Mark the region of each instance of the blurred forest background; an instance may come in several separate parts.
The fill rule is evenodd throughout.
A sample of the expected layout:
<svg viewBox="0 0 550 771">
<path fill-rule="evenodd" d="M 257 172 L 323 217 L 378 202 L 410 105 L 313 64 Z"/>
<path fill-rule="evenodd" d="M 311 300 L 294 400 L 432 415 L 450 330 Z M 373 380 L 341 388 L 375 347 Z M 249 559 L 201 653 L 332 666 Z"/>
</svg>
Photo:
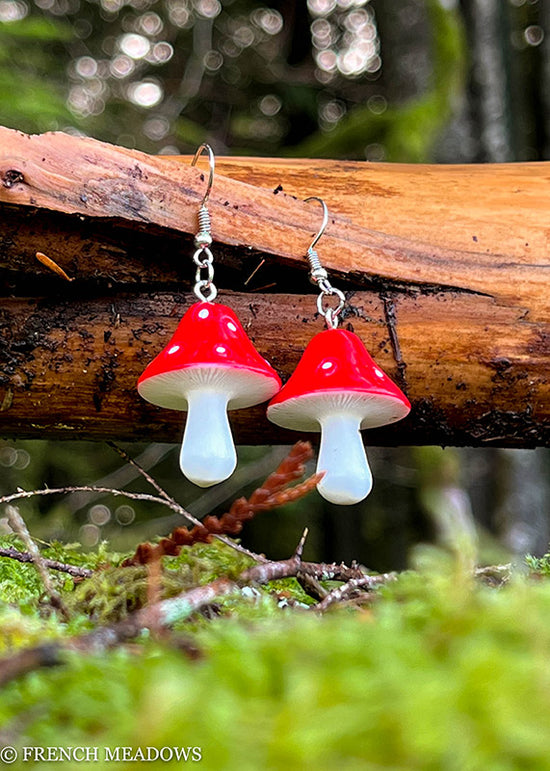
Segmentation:
<svg viewBox="0 0 550 771">
<path fill-rule="evenodd" d="M 281 0 L 267 4 L 243 0 L 0 0 L 0 124 L 33 133 L 60 129 L 159 154 L 191 153 L 202 140 L 210 142 L 218 154 L 328 157 L 380 161 L 459 163 L 550 159 L 550 3 L 537 0 Z M 549 542 L 549 451 L 420 447 L 369 450 L 376 486 L 366 501 L 354 507 L 335 507 L 314 494 L 294 507 L 264 514 L 245 528 L 243 543 L 274 558 L 288 555 L 306 524 L 311 528 L 307 557 L 329 561 L 357 559 L 375 570 L 404 568 L 410 547 L 421 540 L 453 541 L 464 531 L 478 540 L 481 560 L 496 561 L 511 553 L 544 553 Z M 119 550 L 166 533 L 178 522 L 161 510 L 88 494 L 74 494 L 53 502 L 50 498 L 25 503 L 22 511 L 36 536 L 93 545 L 106 538 Z M 106 444 L 26 441 L 0 440 L 0 492 L 73 484 L 97 484 L 143 491 L 144 483 Z M 239 469 L 228 482 L 204 492 L 191 486 L 179 474 L 176 446 L 144 443 L 126 448 L 179 501 L 197 516 L 223 511 L 234 498 L 249 491 L 274 468 L 286 448 L 239 448 Z M 0 511 L 0 532 L 8 526 Z"/>
</svg>

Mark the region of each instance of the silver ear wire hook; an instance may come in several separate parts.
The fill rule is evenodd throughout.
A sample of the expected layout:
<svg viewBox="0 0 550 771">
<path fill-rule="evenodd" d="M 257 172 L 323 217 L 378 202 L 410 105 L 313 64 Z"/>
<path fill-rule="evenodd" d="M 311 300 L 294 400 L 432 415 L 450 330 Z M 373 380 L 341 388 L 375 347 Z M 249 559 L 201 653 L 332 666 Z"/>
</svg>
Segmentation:
<svg viewBox="0 0 550 771">
<path fill-rule="evenodd" d="M 315 196 L 311 196 L 303 200 L 307 202 L 314 200 L 320 203 L 323 209 L 323 220 L 320 228 L 317 234 L 308 248 L 308 252 L 313 250 L 325 231 L 328 223 L 328 209 L 323 199 L 319 197 Z"/>
<path fill-rule="evenodd" d="M 319 197 L 315 196 L 311 196 L 303 200 L 307 202 L 314 200 L 320 203 L 323 209 L 323 220 L 320 228 L 307 250 L 306 256 L 310 265 L 310 281 L 319 287 L 320 293 L 317 299 L 317 307 L 319 314 L 324 317 L 328 328 L 332 329 L 336 329 L 338 325 L 338 317 L 345 305 L 345 296 L 342 291 L 332 286 L 328 278 L 328 273 L 322 266 L 317 252 L 315 247 L 325 231 L 328 223 L 328 209 L 324 201 Z M 324 307 L 323 302 L 324 298 L 335 294 L 339 301 L 336 308 Z"/>
<path fill-rule="evenodd" d="M 194 239 L 194 243 L 197 248 L 193 256 L 193 260 L 197 266 L 194 291 L 199 300 L 209 302 L 216 298 L 217 290 L 213 282 L 214 273 L 213 264 L 213 255 L 209 247 L 212 242 L 210 214 L 208 208 L 208 202 L 213 183 L 215 166 L 215 158 L 212 148 L 206 142 L 199 146 L 190 165 L 195 166 L 201 154 L 206 151 L 209 158 L 209 176 L 206 190 L 201 203 L 198 214 L 198 231 Z M 206 278 L 201 278 L 201 270 L 207 270 Z M 208 290 L 208 295 L 204 295 L 202 290 Z"/>
<path fill-rule="evenodd" d="M 210 193 L 212 188 L 215 168 L 215 158 L 214 153 L 210 145 L 206 143 L 202 143 L 198 148 L 191 162 L 191 166 L 195 166 L 199 158 L 204 151 L 207 152 L 209 159 L 209 177 L 206 190 L 201 204 L 201 208 L 207 205 Z"/>
</svg>

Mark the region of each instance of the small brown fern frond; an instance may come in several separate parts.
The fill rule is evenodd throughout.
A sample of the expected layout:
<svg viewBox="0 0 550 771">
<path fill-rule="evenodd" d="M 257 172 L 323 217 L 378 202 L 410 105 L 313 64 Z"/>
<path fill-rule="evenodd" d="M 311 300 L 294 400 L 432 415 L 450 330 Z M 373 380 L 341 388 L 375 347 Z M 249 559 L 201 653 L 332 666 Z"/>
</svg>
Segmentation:
<svg viewBox="0 0 550 771">
<path fill-rule="evenodd" d="M 314 455 L 310 442 L 299 441 L 295 444 L 273 473 L 269 475 L 262 485 L 253 492 L 249 499 L 242 497 L 235 500 L 228 511 L 219 518 L 213 515 L 206 516 L 200 525 L 196 525 L 190 529 L 184 526 L 176 527 L 169 536 L 162 539 L 155 545 L 147 543 L 139 544 L 134 555 L 123 563 L 124 566 L 143 565 L 166 555 L 175 556 L 179 554 L 182 547 L 201 542 L 209 543 L 215 535 L 225 535 L 234 536 L 240 533 L 245 522 L 253 518 L 256 514 L 299 500 L 311 491 L 322 478 L 322 474 L 316 474 L 290 488 L 291 483 L 303 476 L 306 462 Z"/>
<path fill-rule="evenodd" d="M 275 471 L 269 475 L 262 485 L 254 491 L 250 497 L 249 502 L 252 505 L 258 504 L 273 496 L 287 487 L 292 482 L 302 477 L 305 472 L 305 465 L 313 456 L 312 446 L 309 442 L 299 441 L 291 448 L 288 454 L 281 462 Z"/>
<path fill-rule="evenodd" d="M 263 505 L 265 508 L 261 510 L 269 509 L 295 502 L 303 497 L 313 490 L 322 479 L 325 472 L 320 472 L 309 477 L 302 482 L 292 487 L 280 491 L 268 499 Z"/>
</svg>

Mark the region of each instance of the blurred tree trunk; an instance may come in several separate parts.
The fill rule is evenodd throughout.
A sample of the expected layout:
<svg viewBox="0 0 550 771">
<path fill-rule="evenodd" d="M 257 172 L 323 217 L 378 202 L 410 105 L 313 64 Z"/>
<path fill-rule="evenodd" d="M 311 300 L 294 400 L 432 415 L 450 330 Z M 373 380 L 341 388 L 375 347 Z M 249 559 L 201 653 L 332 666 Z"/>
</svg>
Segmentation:
<svg viewBox="0 0 550 771">
<path fill-rule="evenodd" d="M 465 19 L 467 36 L 471 53 L 471 73 L 469 86 L 471 119 L 475 127 L 478 141 L 477 150 L 472 160 L 478 162 L 504 162 L 512 160 L 511 131 L 509 116 L 510 99 L 507 75 L 508 67 L 508 52 L 510 31 L 508 14 L 501 0 L 461 0 L 461 6 Z"/>
<path fill-rule="evenodd" d="M 541 128 L 542 141 L 540 149 L 541 153 L 541 159 L 550 159 L 550 4 L 546 2 L 544 3 L 539 3 L 539 23 L 544 35 L 540 48 L 540 85 L 539 94 L 540 94 Z"/>
<path fill-rule="evenodd" d="M 428 88 L 432 69 L 429 20 L 427 14 L 426 3 L 418 0 L 380 0 L 372 3 L 375 12 L 381 43 L 381 53 L 383 64 L 381 83 L 386 98 L 391 105 L 400 104 L 417 96 Z"/>
<path fill-rule="evenodd" d="M 518 555 L 529 553 L 541 555 L 548 551 L 548 545 L 550 537 L 550 487 L 548 483 L 550 467 L 548 450 L 543 449 L 538 451 L 498 449 L 496 453 L 497 464 L 496 477 L 498 495 L 496 503 L 495 523 L 505 545 Z"/>
</svg>

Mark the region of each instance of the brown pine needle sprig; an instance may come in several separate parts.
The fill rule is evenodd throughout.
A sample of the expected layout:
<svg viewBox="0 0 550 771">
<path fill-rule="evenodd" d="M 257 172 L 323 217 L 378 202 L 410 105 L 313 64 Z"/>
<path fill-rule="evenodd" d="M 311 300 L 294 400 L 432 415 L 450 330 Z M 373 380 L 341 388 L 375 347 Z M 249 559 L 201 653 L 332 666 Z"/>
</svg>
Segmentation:
<svg viewBox="0 0 550 771">
<path fill-rule="evenodd" d="M 219 518 L 213 515 L 206 516 L 200 525 L 196 525 L 191 528 L 184 526 L 176 527 L 168 537 L 162 539 L 155 545 L 148 543 L 139 544 L 134 555 L 123 563 L 123 566 L 144 565 L 165 555 L 174 556 L 179 554 L 183 546 L 189 546 L 197 542 L 210 543 L 214 535 L 225 535 L 234 536 L 240 533 L 245 522 L 253 518 L 256 514 L 299 500 L 315 488 L 323 474 L 316 474 L 291 488 L 290 484 L 304 475 L 306 462 L 314 455 L 310 442 L 300 441 L 294 445 L 278 467 L 248 499 L 242 497 L 234 501 L 229 510 Z"/>
</svg>

